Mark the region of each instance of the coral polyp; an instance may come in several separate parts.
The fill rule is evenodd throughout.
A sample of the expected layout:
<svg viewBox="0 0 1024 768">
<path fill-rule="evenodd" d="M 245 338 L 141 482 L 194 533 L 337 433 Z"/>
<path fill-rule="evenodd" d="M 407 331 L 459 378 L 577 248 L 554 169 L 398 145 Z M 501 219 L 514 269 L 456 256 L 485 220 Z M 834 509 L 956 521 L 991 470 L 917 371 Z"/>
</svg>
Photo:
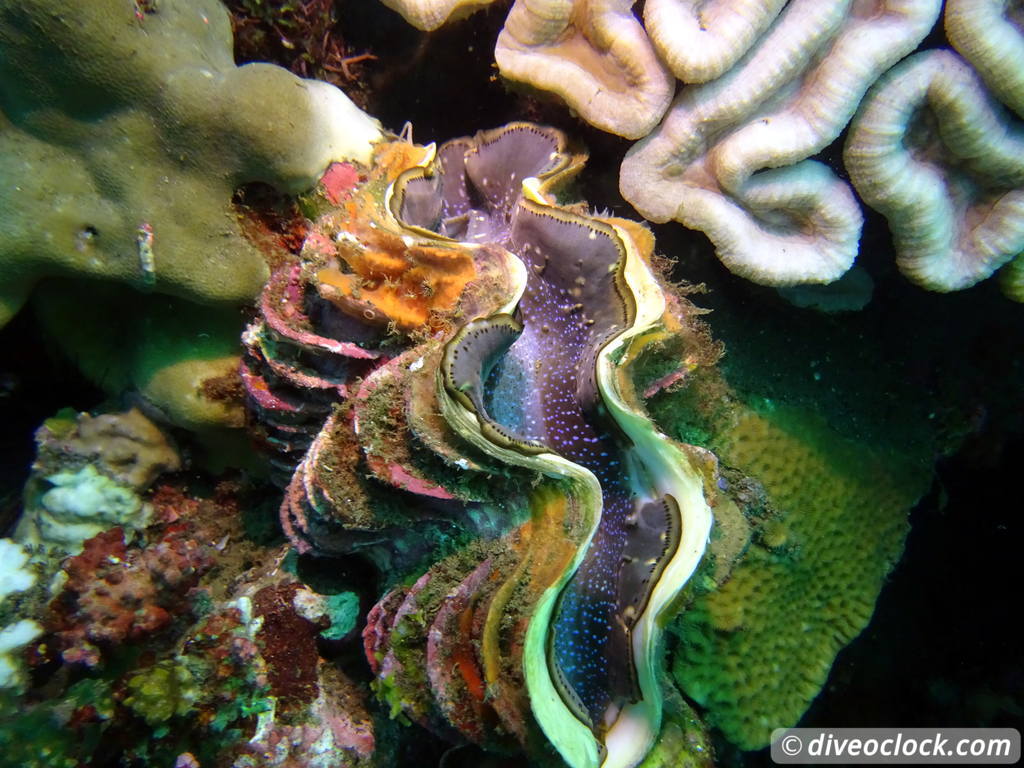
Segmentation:
<svg viewBox="0 0 1024 768">
<path fill-rule="evenodd" d="M 436 150 L 398 142 L 380 148 L 375 166 L 363 174 L 333 174 L 354 180 L 353 189 L 317 217 L 298 262 L 280 267 L 267 285 L 259 318 L 245 334 L 249 357 L 244 373 L 255 413 L 284 470 L 299 456 L 281 512 L 284 528 L 300 551 L 336 553 L 363 549 L 411 568 L 429 552 L 411 529 L 444 521 L 463 543 L 407 586 L 394 587 L 370 613 L 363 640 L 380 694 L 414 720 L 442 733 L 501 748 L 514 743 L 539 756 L 547 740 L 570 766 L 633 766 L 641 761 L 659 733 L 662 698 L 658 683 L 660 625 L 702 556 L 712 522 L 705 490 L 714 471 L 713 459 L 655 430 L 632 389 L 629 363 L 652 336 L 685 322 L 686 304 L 665 291 L 650 263 L 653 239 L 641 226 L 554 202 L 585 161 L 556 129 L 518 123 L 446 143 Z"/>
</svg>

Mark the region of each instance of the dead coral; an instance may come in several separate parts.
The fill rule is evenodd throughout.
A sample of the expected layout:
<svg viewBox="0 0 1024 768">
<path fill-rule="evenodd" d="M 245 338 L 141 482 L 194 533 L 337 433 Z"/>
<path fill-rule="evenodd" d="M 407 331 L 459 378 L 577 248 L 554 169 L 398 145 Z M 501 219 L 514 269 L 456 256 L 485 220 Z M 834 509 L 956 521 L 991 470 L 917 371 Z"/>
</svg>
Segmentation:
<svg viewBox="0 0 1024 768">
<path fill-rule="evenodd" d="M 46 421 L 36 434 L 39 451 L 35 470 L 43 472 L 52 467 L 58 467 L 62 471 L 90 464 L 118 483 L 140 491 L 146 489 L 162 473 L 181 469 L 181 460 L 174 446 L 166 434 L 135 407 L 125 412 L 95 415 L 63 411 L 55 417 Z"/>
<path fill-rule="evenodd" d="M 208 550 L 190 537 L 186 525 L 169 525 L 159 540 L 144 549 L 127 548 L 120 526 L 99 534 L 86 541 L 82 553 L 68 559 L 63 566 L 68 581 L 51 606 L 51 623 L 66 662 L 80 662 L 93 667 L 101 662 L 102 649 L 141 639 L 167 627 L 175 615 L 189 610 L 184 596 L 213 563 Z"/>
</svg>

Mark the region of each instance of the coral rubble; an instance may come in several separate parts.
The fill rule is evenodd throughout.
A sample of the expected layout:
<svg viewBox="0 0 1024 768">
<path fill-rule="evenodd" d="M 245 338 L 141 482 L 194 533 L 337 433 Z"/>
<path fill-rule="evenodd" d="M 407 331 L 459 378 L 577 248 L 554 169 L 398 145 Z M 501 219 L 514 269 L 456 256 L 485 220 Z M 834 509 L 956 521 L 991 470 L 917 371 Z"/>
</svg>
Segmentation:
<svg viewBox="0 0 1024 768">
<path fill-rule="evenodd" d="M 239 484 L 224 481 L 203 496 L 190 493 L 177 481 L 161 480 L 146 502 L 153 507 L 151 525 L 129 541 L 118 527 L 86 539 L 81 553 L 65 560 L 55 596 L 44 609 L 33 611 L 39 622 L 19 639 L 4 633 L 4 664 L 10 645 L 25 646 L 19 655 L 30 666 L 30 679 L 19 672 L 17 681 L 35 692 L 21 701 L 0 690 L 0 744 L 3 764 L 38 768 L 69 767 L 108 759 L 129 764 L 263 766 L 341 768 L 389 764 L 389 746 L 377 743 L 375 722 L 368 710 L 365 692 L 339 669 L 322 658 L 321 636 L 343 612 L 332 608 L 330 596 L 316 594 L 298 581 L 281 543 L 257 544 L 245 536 Z M 32 587 L 23 577 L 11 589 Z"/>
<path fill-rule="evenodd" d="M 78 554 L 84 541 L 114 526 L 132 532 L 145 528 L 150 522 L 151 509 L 140 496 L 160 474 L 181 468 L 180 457 L 163 432 L 135 408 L 124 413 L 94 415 L 64 411 L 49 420 L 36 432 L 37 456 L 25 493 L 25 509 L 14 535 L 16 539 L 43 552 L 61 554 Z"/>
<path fill-rule="evenodd" d="M 8 606 L 8 598 L 33 586 L 37 577 L 30 564 L 28 554 L 14 541 L 4 538 L 0 542 L 0 689 L 13 688 L 22 682 L 23 672 L 15 654 L 41 634 L 42 628 L 33 618 L 18 618 L 17 613 Z"/>
</svg>

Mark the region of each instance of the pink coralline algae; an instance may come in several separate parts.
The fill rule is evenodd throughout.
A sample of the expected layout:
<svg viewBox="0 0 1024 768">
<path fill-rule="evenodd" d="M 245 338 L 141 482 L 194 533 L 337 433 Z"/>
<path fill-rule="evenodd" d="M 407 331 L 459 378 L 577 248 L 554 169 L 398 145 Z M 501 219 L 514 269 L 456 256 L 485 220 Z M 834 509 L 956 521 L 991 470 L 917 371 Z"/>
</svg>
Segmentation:
<svg viewBox="0 0 1024 768">
<path fill-rule="evenodd" d="M 321 178 L 319 183 L 327 200 L 336 206 L 350 197 L 351 193 L 361 180 L 358 170 L 349 163 L 334 163 L 325 172 Z"/>
<path fill-rule="evenodd" d="M 175 615 L 187 610 L 186 594 L 213 563 L 210 552 L 190 538 L 187 527 L 173 524 L 167 528 L 160 539 L 144 549 L 127 548 L 122 528 L 113 528 L 86 541 L 82 553 L 67 560 L 63 566 L 68 581 L 51 606 L 55 632 L 64 660 L 95 666 L 100 662 L 103 649 L 143 639 L 167 627 Z"/>
</svg>

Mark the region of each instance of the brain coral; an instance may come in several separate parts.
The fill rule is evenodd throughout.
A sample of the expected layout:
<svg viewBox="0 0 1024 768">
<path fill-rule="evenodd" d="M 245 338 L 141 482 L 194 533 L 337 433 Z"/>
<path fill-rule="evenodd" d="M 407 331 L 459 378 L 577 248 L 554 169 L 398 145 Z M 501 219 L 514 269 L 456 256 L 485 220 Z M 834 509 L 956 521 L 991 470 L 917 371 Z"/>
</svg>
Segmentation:
<svg viewBox="0 0 1024 768">
<path fill-rule="evenodd" d="M 849 270 L 858 254 L 863 220 L 861 201 L 888 217 L 893 228 L 900 271 L 927 290 L 948 291 L 967 288 L 1005 265 L 1000 281 L 1007 296 L 1021 301 L 1021 184 L 1016 149 L 1024 100 L 1024 41 L 1019 3 L 984 0 L 882 0 L 760 0 L 515 0 L 496 43 L 495 58 L 502 77 L 555 95 L 583 120 L 603 130 L 639 140 L 621 165 L 620 192 L 647 220 L 674 221 L 706 235 L 726 268 L 756 283 L 777 287 L 834 283 Z M 420 29 L 432 29 L 488 3 L 451 0 L 385 0 Z M 829 162 L 811 159 L 838 139 L 859 108 L 861 113 L 847 148 L 846 166 L 861 200 Z M 897 64 L 935 34 L 942 9 L 947 37 L 966 62 L 955 65 L 949 51 Z M 1017 114 L 1006 116 L 998 101 Z M 943 141 L 922 141 L 940 133 Z"/>
<path fill-rule="evenodd" d="M 866 627 L 885 578 L 899 557 L 908 528 L 906 512 L 926 489 L 929 473 L 899 457 L 885 454 L 837 436 L 822 420 L 796 408 L 782 407 L 770 410 L 739 409 L 732 424 L 716 440 L 715 449 L 723 462 L 761 480 L 774 513 L 755 530 L 755 540 L 724 585 L 699 599 L 679 618 L 676 628 L 682 639 L 671 671 L 684 692 L 706 709 L 709 723 L 721 729 L 730 741 L 747 750 L 767 745 L 772 728 L 794 726 L 824 683 L 836 654 Z"/>
<path fill-rule="evenodd" d="M 995 100 L 981 77 L 956 53 L 944 50 L 920 52 L 906 59 L 882 77 L 865 98 L 851 127 L 844 154 L 847 170 L 862 199 L 886 217 L 893 235 L 899 269 L 911 281 L 933 291 L 951 291 L 970 287 L 1021 255 L 1024 243 L 1024 125 Z"/>
</svg>

